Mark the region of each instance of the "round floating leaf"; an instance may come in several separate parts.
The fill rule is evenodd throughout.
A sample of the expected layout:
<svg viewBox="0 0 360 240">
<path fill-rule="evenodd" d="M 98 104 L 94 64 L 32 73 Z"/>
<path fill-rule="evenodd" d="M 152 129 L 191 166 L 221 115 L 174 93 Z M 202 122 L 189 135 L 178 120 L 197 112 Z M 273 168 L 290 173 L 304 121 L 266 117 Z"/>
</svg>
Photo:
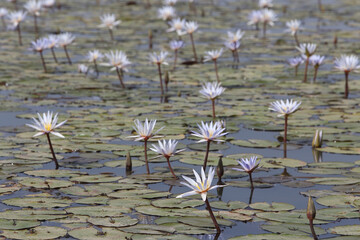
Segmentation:
<svg viewBox="0 0 360 240">
<path fill-rule="evenodd" d="M 326 178 L 317 178 L 306 180 L 312 182 L 316 184 L 325 185 L 346 185 L 351 184 L 360 183 L 360 179 L 341 177 L 328 177 Z"/>
<path fill-rule="evenodd" d="M 316 202 L 324 206 L 335 207 L 350 207 L 352 203 L 356 200 L 360 200 L 360 197 L 356 197 L 352 195 L 329 195 L 331 196 L 327 196 L 316 199 Z"/>
<path fill-rule="evenodd" d="M 265 230 L 273 233 L 284 234 L 303 235 L 307 236 L 311 235 L 311 231 L 309 225 L 307 224 L 292 224 L 280 223 L 282 224 L 276 223 L 274 223 L 270 225 L 261 225 L 261 228 Z M 317 235 L 327 234 L 326 233 L 324 229 L 315 226 L 314 228 Z"/>
<path fill-rule="evenodd" d="M 338 226 L 328 229 L 328 232 L 334 234 L 344 235 L 353 236 L 360 236 L 360 226 L 358 225 L 347 225 L 343 226 Z"/>
<path fill-rule="evenodd" d="M 214 224 L 211 219 L 212 218 L 202 217 L 182 217 L 178 218 L 178 220 L 179 222 L 193 226 L 199 227 L 203 227 L 214 228 Z M 230 226 L 234 225 L 234 223 L 228 220 L 222 219 L 217 219 L 218 224 L 221 225 L 226 226 Z"/>
<path fill-rule="evenodd" d="M 0 195 L 4 195 L 12 193 L 21 189 L 21 186 L 19 185 L 8 186 L 6 185 L 0 185 Z"/>
<path fill-rule="evenodd" d="M 305 212 L 295 211 L 291 211 L 293 212 L 267 212 L 257 213 L 256 216 L 262 219 L 263 219 L 280 222 L 287 223 L 308 224 L 308 220 Z M 318 224 L 327 223 L 326 221 L 322 221 L 315 219 L 313 224 Z"/>
<path fill-rule="evenodd" d="M 212 207 L 215 208 L 228 210 L 241 209 L 239 208 L 243 209 L 247 207 L 249 205 L 245 203 L 240 201 L 231 201 L 227 202 L 219 201 L 212 201 L 211 204 Z"/>
<path fill-rule="evenodd" d="M 41 169 L 43 170 L 26 171 L 25 174 L 33 176 L 42 177 L 54 177 L 58 178 L 67 177 L 73 177 L 82 175 L 86 175 L 86 173 L 78 171 L 70 170 L 63 170 L 61 169 L 55 170 Z"/>
<path fill-rule="evenodd" d="M 84 188 L 78 186 L 74 186 L 60 189 L 60 191 L 66 194 L 72 195 L 83 196 L 97 196 L 103 194 L 111 193 L 112 191 L 112 189 L 104 187 L 105 186 L 92 185 L 90 186 L 84 186 Z"/>
<path fill-rule="evenodd" d="M 0 219 L 0 230 L 16 230 L 27 229 L 41 225 L 39 221 L 30 221 L 14 220 L 4 219 Z"/>
<path fill-rule="evenodd" d="M 105 227 L 99 230 L 94 228 L 95 227 L 81 227 L 79 228 L 75 228 L 68 232 L 69 235 L 77 239 L 84 240 L 105 240 L 103 239 L 110 240 L 116 240 L 130 238 L 132 234 L 122 232 L 113 228 L 105 228 Z"/>
<path fill-rule="evenodd" d="M 18 182 L 21 184 L 28 187 L 40 188 L 51 189 L 68 187 L 73 185 L 74 183 L 70 181 L 60 180 L 53 179 L 49 179 L 43 180 L 45 179 L 33 178 L 27 177 Z"/>
<path fill-rule="evenodd" d="M 312 239 L 314 238 L 301 235 L 285 234 L 261 234 L 253 235 L 249 234 L 251 235 L 241 236 L 237 237 L 229 238 L 229 240 L 265 240 L 263 239 L 270 240 L 314 240 Z"/>
<path fill-rule="evenodd" d="M 112 227 L 123 227 L 130 226 L 134 225 L 138 223 L 138 219 L 134 219 L 128 216 L 121 216 L 123 217 L 119 217 L 95 218 L 88 218 L 87 221 L 92 224 L 97 226 Z"/>
<path fill-rule="evenodd" d="M 292 168 L 303 167 L 307 165 L 307 163 L 306 162 L 295 159 L 285 158 L 264 158 L 261 160 L 260 167 L 265 168 L 275 168 L 294 167 Z"/>
<path fill-rule="evenodd" d="M 66 211 L 73 214 L 94 217 L 115 217 L 122 216 L 124 212 L 125 213 L 129 213 L 131 212 L 130 208 L 122 207 L 102 206 L 86 206 L 82 207 L 75 207 L 67 208 Z"/>
<path fill-rule="evenodd" d="M 8 199 L 3 201 L 4 204 L 21 207 L 42 208 L 54 208 L 58 207 L 58 208 L 70 206 L 72 202 L 72 200 L 68 199 L 46 198 L 48 197 L 26 197 L 24 198 L 14 198 Z"/>
<path fill-rule="evenodd" d="M 244 140 L 235 140 L 231 141 L 232 144 L 237 145 L 243 147 L 260 148 L 276 148 L 280 146 L 280 143 L 267 140 L 255 139 L 249 139 L 248 141 Z"/>
<path fill-rule="evenodd" d="M 265 211 L 277 212 L 280 211 L 287 211 L 295 209 L 295 206 L 291 205 L 292 204 L 283 203 L 273 202 L 270 204 L 266 202 L 260 202 L 256 203 L 250 204 L 250 207 L 253 209 Z"/>
<path fill-rule="evenodd" d="M 206 151 L 206 143 L 195 143 L 193 144 L 188 144 L 187 147 L 192 150 L 202 151 Z M 212 142 L 210 145 L 210 151 L 215 151 L 224 150 L 229 148 L 230 147 L 224 144 L 219 144 L 215 142 Z"/>
<path fill-rule="evenodd" d="M 119 180 L 123 178 L 121 177 L 114 177 L 106 175 L 88 175 L 90 176 L 85 176 L 73 177 L 69 180 L 81 183 L 102 183 L 118 181 Z"/>
<path fill-rule="evenodd" d="M 150 204 L 150 200 L 140 198 L 130 197 L 132 198 L 127 198 L 111 199 L 108 203 L 109 206 L 117 207 L 121 207 L 134 208 L 138 206 L 148 205 Z"/>
<path fill-rule="evenodd" d="M 202 205 L 205 203 L 201 200 L 195 200 L 191 199 L 191 200 L 176 198 L 171 198 L 167 199 L 161 199 L 153 201 L 152 202 L 151 204 L 156 207 L 165 208 L 180 208 L 197 207 Z"/>
<path fill-rule="evenodd" d="M 124 198 L 133 197 L 149 199 L 154 198 L 158 198 L 165 197 L 172 194 L 169 192 L 161 192 L 149 189 L 138 189 L 136 190 L 123 190 L 111 193 L 112 194 L 108 194 L 109 197 L 118 198 Z"/>
<path fill-rule="evenodd" d="M 157 235 L 161 235 L 165 233 L 171 234 L 175 232 L 175 229 L 172 227 L 161 225 L 153 225 L 143 224 L 140 224 L 133 226 L 120 229 L 125 232 L 137 234 L 142 234 Z"/>
<path fill-rule="evenodd" d="M 336 169 L 343 168 L 350 168 L 356 165 L 354 163 L 344 162 L 321 162 L 319 163 L 309 163 L 308 166 L 310 167 L 327 168 L 332 168 Z"/>
<path fill-rule="evenodd" d="M 79 199 L 74 202 L 80 204 L 95 205 L 106 205 L 108 203 L 109 199 L 108 197 L 104 196 L 99 196 L 95 197 L 88 197 Z"/>
<path fill-rule="evenodd" d="M 1 212 L 0 213 L 0 219 L 5 219 L 14 220 L 12 219 L 21 220 L 40 220 L 38 221 L 51 220 L 64 218 L 68 217 L 67 216 L 65 211 L 55 210 L 30 210 L 25 209 L 21 210 L 8 210 Z"/>
<path fill-rule="evenodd" d="M 239 221 L 248 221 L 252 220 L 252 217 L 248 215 L 242 214 L 242 212 L 237 210 L 232 212 L 226 211 L 219 211 L 218 214 L 222 217 L 226 219 L 229 219 Z M 240 208 L 239 210 L 241 210 Z"/>
<path fill-rule="evenodd" d="M 250 182 L 248 181 L 229 181 L 225 183 L 231 186 L 245 188 L 250 188 L 251 186 Z M 263 183 L 253 182 L 255 188 L 269 188 L 274 186 L 271 184 Z"/>
<path fill-rule="evenodd" d="M 15 239 L 34 240 L 41 240 L 54 239 L 65 236 L 68 232 L 64 229 L 59 227 L 45 226 L 38 226 L 40 227 L 36 227 L 29 230 L 18 230 L 14 231 L 10 230 L 4 230 L 2 234 L 4 236 L 11 239 Z"/>
<path fill-rule="evenodd" d="M 285 182 L 281 184 L 288 187 L 297 188 L 305 188 L 314 186 L 315 184 L 310 182 L 304 181 L 288 181 L 290 182 Z"/>
</svg>

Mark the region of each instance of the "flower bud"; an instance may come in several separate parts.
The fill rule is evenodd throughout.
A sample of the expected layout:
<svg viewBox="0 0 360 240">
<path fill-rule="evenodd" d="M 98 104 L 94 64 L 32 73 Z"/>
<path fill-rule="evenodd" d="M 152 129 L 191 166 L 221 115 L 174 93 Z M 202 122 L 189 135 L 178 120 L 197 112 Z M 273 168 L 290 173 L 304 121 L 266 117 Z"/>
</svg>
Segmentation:
<svg viewBox="0 0 360 240">
<path fill-rule="evenodd" d="M 315 148 L 321 147 L 322 145 L 322 130 L 316 130 L 312 143 L 312 147 Z"/>
<path fill-rule="evenodd" d="M 222 156 L 220 156 L 217 167 L 216 171 L 217 169 L 217 172 L 218 178 L 221 179 L 224 173 L 224 169 L 222 160 Z"/>
<path fill-rule="evenodd" d="M 308 201 L 307 214 L 307 218 L 310 220 L 314 220 L 316 216 L 316 211 L 314 203 L 311 196 L 309 196 Z"/>
</svg>

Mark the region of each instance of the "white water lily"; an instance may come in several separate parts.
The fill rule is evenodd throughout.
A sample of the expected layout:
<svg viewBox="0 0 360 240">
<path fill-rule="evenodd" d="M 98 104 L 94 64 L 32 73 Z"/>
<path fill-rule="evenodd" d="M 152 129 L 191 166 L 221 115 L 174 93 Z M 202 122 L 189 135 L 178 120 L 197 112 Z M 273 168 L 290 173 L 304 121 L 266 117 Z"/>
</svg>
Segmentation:
<svg viewBox="0 0 360 240">
<path fill-rule="evenodd" d="M 221 83 L 213 82 L 214 83 L 208 82 L 204 84 L 201 90 L 199 92 L 204 96 L 210 100 L 216 99 L 218 97 L 227 89 L 221 86 Z"/>
<path fill-rule="evenodd" d="M 292 113 L 296 112 L 301 104 L 301 102 L 295 101 L 292 99 L 291 98 L 290 102 L 288 98 L 285 103 L 283 100 L 277 101 L 271 103 L 269 109 L 271 110 L 279 113 L 278 117 L 292 114 Z"/>
<path fill-rule="evenodd" d="M 222 48 L 218 50 L 214 50 L 205 52 L 206 56 L 204 58 L 204 62 L 211 61 L 211 60 L 215 61 L 216 60 L 221 56 L 223 52 L 223 48 Z"/>
<path fill-rule="evenodd" d="M 293 37 L 296 34 L 300 28 L 301 23 L 300 21 L 295 19 L 296 20 L 291 20 L 287 22 L 286 21 L 286 26 L 289 28 L 284 31 L 286 32 L 290 32 Z"/>
<path fill-rule="evenodd" d="M 249 173 L 252 173 L 259 165 L 261 160 L 257 161 L 257 156 L 252 156 L 248 159 L 249 158 L 241 158 L 241 161 L 237 160 L 237 161 L 240 165 L 242 167 L 241 169 L 237 168 L 231 168 L 234 170 L 241 171 Z"/>
<path fill-rule="evenodd" d="M 161 64 L 168 65 L 167 61 L 166 63 L 166 58 L 168 54 L 168 52 L 164 51 L 162 51 L 158 54 L 155 52 L 149 54 L 149 60 L 153 63 L 157 64 Z"/>
<path fill-rule="evenodd" d="M 108 62 L 106 63 L 102 63 L 99 65 L 111 67 L 110 71 L 115 71 L 116 69 L 120 69 L 126 72 L 129 70 L 127 68 L 131 63 L 128 59 L 126 54 L 124 52 L 116 50 L 114 53 L 114 51 L 110 51 L 110 53 L 106 53 L 105 56 L 108 60 Z"/>
<path fill-rule="evenodd" d="M 150 139 L 151 138 L 157 138 L 162 136 L 155 136 L 158 132 L 164 128 L 165 127 L 162 127 L 159 129 L 154 133 L 153 133 L 156 123 L 157 120 L 152 120 L 148 121 L 148 119 L 145 120 L 143 125 L 138 119 L 135 119 L 134 121 L 135 127 L 133 127 L 135 131 L 136 131 L 138 135 L 133 136 L 129 136 L 129 138 L 135 138 L 135 141 L 146 140 Z"/>
<path fill-rule="evenodd" d="M 316 44 L 308 43 L 303 43 L 305 44 L 300 44 L 300 46 L 295 48 L 299 51 L 300 51 L 300 53 L 308 57 L 311 57 L 315 52 L 317 48 L 317 45 Z"/>
<path fill-rule="evenodd" d="M 196 181 L 186 176 L 182 176 L 185 181 L 186 179 L 186 182 L 182 182 L 180 183 L 192 189 L 192 191 L 188 192 L 182 194 L 177 196 L 176 198 L 181 198 L 198 194 L 202 195 L 201 196 L 203 201 L 206 201 L 207 197 L 207 192 L 211 190 L 220 187 L 224 187 L 220 185 L 211 186 L 211 184 L 213 180 L 215 172 L 215 170 L 213 167 L 211 167 L 210 166 L 207 179 L 203 168 L 201 168 L 201 178 L 199 175 L 195 170 L 193 170 L 194 176 L 195 174 Z"/>
<path fill-rule="evenodd" d="M 185 23 L 186 23 L 185 19 L 177 18 L 175 18 L 168 22 L 171 28 L 167 29 L 167 32 L 171 32 L 176 31 L 176 33 L 180 36 L 186 34 L 185 30 L 184 32 Z"/>
<path fill-rule="evenodd" d="M 158 140 L 158 145 L 152 144 L 152 148 L 149 148 L 153 151 L 159 154 L 161 155 L 159 156 L 169 157 L 173 156 L 178 153 L 183 151 L 186 149 L 181 149 L 176 151 L 176 147 L 178 143 L 178 141 L 174 140 L 167 140 L 169 141 L 164 140 L 162 141 Z"/>
<path fill-rule="evenodd" d="M 360 69 L 359 60 L 359 59 L 357 56 L 353 55 L 341 55 L 341 57 L 340 58 L 336 58 L 335 63 L 335 68 L 341 71 L 348 72 L 354 71 L 355 72 L 358 70 L 356 69 Z"/>
<path fill-rule="evenodd" d="M 57 125 L 58 117 L 58 113 L 55 114 L 54 119 L 53 116 L 53 112 L 48 111 L 47 113 L 43 113 L 42 117 L 38 112 L 38 116 L 39 120 L 35 119 L 37 118 L 32 118 L 33 120 L 33 124 L 25 124 L 28 126 L 38 131 L 40 131 L 32 137 L 36 137 L 44 134 L 48 134 L 50 133 L 56 136 L 63 138 L 66 138 L 61 134 L 59 133 L 54 131 L 55 129 L 60 127 L 65 124 L 67 120 L 64 121 L 58 124 Z"/>
<path fill-rule="evenodd" d="M 225 135 L 228 134 L 222 126 L 220 122 L 217 122 L 213 123 L 212 121 L 209 123 L 204 123 L 202 120 L 201 125 L 197 124 L 200 131 L 201 132 L 192 131 L 192 133 L 191 135 L 201 138 L 202 139 L 197 142 L 204 142 L 215 141 L 222 142 L 225 140 L 216 139 Z"/>
<path fill-rule="evenodd" d="M 112 29 L 116 26 L 120 24 L 121 22 L 120 20 L 116 20 L 116 18 L 115 14 L 105 14 L 100 17 L 101 23 L 99 26 L 99 27 L 104 28 Z"/>
</svg>

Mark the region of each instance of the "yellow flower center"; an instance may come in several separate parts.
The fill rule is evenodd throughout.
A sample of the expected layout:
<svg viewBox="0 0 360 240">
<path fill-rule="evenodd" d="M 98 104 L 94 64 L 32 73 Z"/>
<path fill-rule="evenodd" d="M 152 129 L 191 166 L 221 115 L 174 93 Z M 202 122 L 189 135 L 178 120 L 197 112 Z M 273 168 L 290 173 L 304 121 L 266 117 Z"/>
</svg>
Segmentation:
<svg viewBox="0 0 360 240">
<path fill-rule="evenodd" d="M 44 127 L 46 131 L 51 131 L 52 130 L 52 126 L 51 123 L 49 124 L 45 124 Z"/>
</svg>

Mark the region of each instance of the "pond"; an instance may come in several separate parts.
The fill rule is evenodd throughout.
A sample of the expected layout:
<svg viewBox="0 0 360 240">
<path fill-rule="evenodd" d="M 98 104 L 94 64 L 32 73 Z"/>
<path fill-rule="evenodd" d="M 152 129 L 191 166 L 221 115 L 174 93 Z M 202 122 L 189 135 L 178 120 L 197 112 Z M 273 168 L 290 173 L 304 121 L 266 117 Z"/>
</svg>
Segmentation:
<svg viewBox="0 0 360 240">
<path fill-rule="evenodd" d="M 260 9 L 257 0 L 221 0 L 175 1 L 176 16 L 198 24 L 198 29 L 190 34 L 179 35 L 174 31 L 169 33 L 170 24 L 158 17 L 158 10 L 168 1 L 156 0 L 93 0 L 57 1 L 54 6 L 43 7 L 37 19 L 38 33 L 34 29 L 34 17 L 30 11 L 18 29 L 1 29 L 0 114 L 0 239 L 76 239 L 87 240 L 110 239 L 214 239 L 251 240 L 267 239 L 296 240 L 314 239 L 306 215 L 309 195 L 314 201 L 316 210 L 315 231 L 319 239 L 350 240 L 359 238 L 360 176 L 359 75 L 352 71 L 348 75 L 349 91 L 346 97 L 344 71 L 336 69 L 334 63 L 342 54 L 359 56 L 359 4 L 353 0 L 335 1 L 331 0 L 313 1 L 273 0 L 269 7 L 277 16 L 272 27 L 269 21 L 264 36 L 263 25 L 248 25 L 250 12 Z M 208 143 L 197 143 L 201 139 L 191 134 L 198 131 L 202 122 L 218 122 L 227 134 L 210 142 L 206 174 L 222 160 L 224 172 L 220 182 L 216 169 L 212 185 L 225 185 L 206 194 L 222 233 L 217 234 L 207 207 L 199 194 L 183 198 L 176 197 L 191 190 L 182 184 L 184 175 L 194 179 L 193 169 L 200 174 Z M 154 132 L 163 127 L 157 134 L 162 139 L 178 141 L 177 150 L 185 149 L 169 159 L 177 179 L 173 178 L 165 158 L 151 150 L 158 139 L 150 138 L 147 143 L 148 174 L 143 141 L 134 141 L 134 122 L 157 119 Z M 308 65 L 308 80 L 304 82 L 305 63 L 299 64 L 297 76 L 287 60 L 300 54 L 294 37 L 287 31 L 287 22 L 297 18 L 302 24 L 296 35 L 300 43 L 317 43 L 316 54 L 326 57 L 318 69 L 315 82 L 313 65 Z M 36 131 L 25 124 L 33 124 L 32 118 L 48 111 L 58 112 L 59 122 L 68 121 L 55 130 L 66 138 L 49 134 L 59 166 L 57 170 L 45 133 L 35 138 Z M 36 36 L 40 38 L 70 32 L 76 39 L 64 47 L 54 47 L 57 64 L 50 49 L 33 52 L 30 45 Z M 109 62 L 104 58 L 95 63 L 87 59 L 88 52 L 97 49 L 103 54 L 118 50 L 126 54 L 131 64 L 123 60 L 118 73 L 103 64 Z M 282 99 L 301 102 L 299 108 L 282 116 L 270 109 L 271 103 Z M 225 89 L 213 102 L 199 93 L 205 83 L 219 81 Z M 236 160 L 257 156 L 259 165 L 251 175 L 255 188 L 251 188 L 249 173 L 233 170 L 241 167 Z M 239 28 L 244 32 L 236 53 L 224 45 L 229 31 L 235 33 Z M 119 23 L 110 30 L 100 26 L 103 14 L 114 14 Z M 24 8 L 25 0 L 1 2 L 9 12 Z M 316 130 L 323 130 L 322 145 L 312 148 L 312 142 Z M 183 40 L 176 54 L 176 68 L 173 67 L 175 55 L 169 44 L 173 40 Z M 165 59 L 149 59 L 149 53 L 169 52 Z M 207 51 L 220 49 L 224 52 L 214 52 L 207 62 Z M 130 157 L 133 169 L 125 169 Z M 78 72 L 78 64 L 84 64 L 82 71 Z M 164 85 L 161 91 L 159 72 Z M 285 133 L 284 116 L 288 117 Z M 39 53 L 44 57 L 45 69 Z M 23 45 L 19 45 L 19 33 Z"/>
</svg>

